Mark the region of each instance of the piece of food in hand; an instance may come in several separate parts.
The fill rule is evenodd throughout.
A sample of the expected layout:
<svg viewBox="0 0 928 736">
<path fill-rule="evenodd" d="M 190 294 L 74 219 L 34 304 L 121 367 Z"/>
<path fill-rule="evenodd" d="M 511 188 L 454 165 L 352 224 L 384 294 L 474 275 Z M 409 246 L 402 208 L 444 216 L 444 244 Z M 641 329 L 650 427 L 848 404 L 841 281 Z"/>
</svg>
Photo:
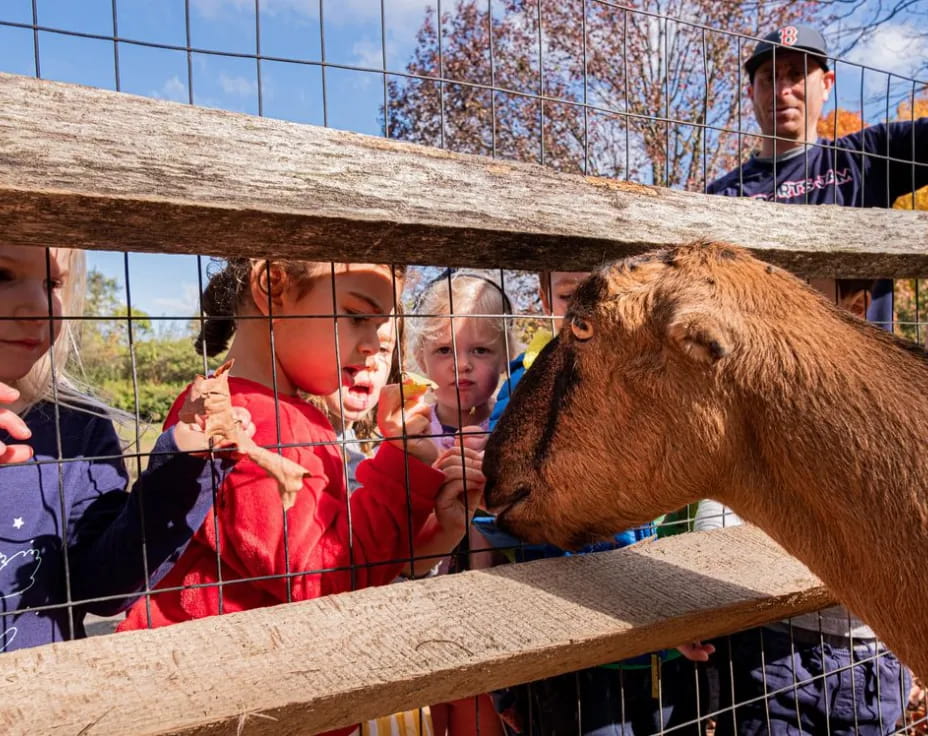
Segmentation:
<svg viewBox="0 0 928 736">
<path fill-rule="evenodd" d="M 407 370 L 403 375 L 402 385 L 404 401 L 408 401 L 413 400 L 425 395 L 428 391 L 437 389 L 438 385 L 433 381 L 426 377 Z"/>
<path fill-rule="evenodd" d="M 311 473 L 297 463 L 279 454 L 257 445 L 252 438 L 241 431 L 241 425 L 236 421 L 232 406 L 228 380 L 233 361 L 227 361 L 210 376 L 197 375 L 192 384 L 179 414 L 179 420 L 186 423 L 202 424 L 211 450 L 232 449 L 239 455 L 249 458 L 276 481 L 284 509 L 289 509 L 293 506 L 297 492 L 303 487 L 303 479 Z"/>
</svg>

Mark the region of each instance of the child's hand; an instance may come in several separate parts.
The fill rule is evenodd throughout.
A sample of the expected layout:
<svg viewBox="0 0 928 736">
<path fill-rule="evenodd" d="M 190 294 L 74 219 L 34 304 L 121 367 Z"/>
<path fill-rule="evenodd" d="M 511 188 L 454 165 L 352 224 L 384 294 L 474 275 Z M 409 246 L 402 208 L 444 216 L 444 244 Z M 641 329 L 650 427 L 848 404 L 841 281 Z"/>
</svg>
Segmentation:
<svg viewBox="0 0 928 736">
<path fill-rule="evenodd" d="M 178 422 L 172 427 L 174 434 L 174 441 L 180 451 L 191 453 L 205 452 L 210 450 L 208 438 L 204 430 L 206 421 L 205 416 L 198 416 L 194 421 L 186 422 Z M 255 428 L 249 411 L 243 407 L 231 407 L 235 422 L 240 425 L 240 429 L 249 439 L 255 435 Z M 222 449 L 234 451 L 235 447 L 224 448 Z"/>
<path fill-rule="evenodd" d="M 0 429 L 6 430 L 13 439 L 24 440 L 31 438 L 31 431 L 20 416 L 8 409 L 0 408 Z M 21 444 L 7 444 L 0 441 L 0 464 L 25 462 L 32 457 L 33 451 L 30 446 Z M 0 404 L 12 403 L 18 399 L 20 395 L 19 391 L 0 382 Z"/>
<path fill-rule="evenodd" d="M 407 452 L 428 465 L 434 463 L 438 455 L 438 447 L 431 438 L 420 436 L 429 434 L 432 407 L 424 403 L 420 397 L 406 400 L 401 408 L 401 396 L 399 384 L 388 384 L 381 392 L 377 409 L 377 424 L 381 435 L 397 447 Z"/>
<path fill-rule="evenodd" d="M 698 642 L 692 642 L 677 647 L 677 650 L 687 659 L 691 661 L 702 662 L 708 661 L 710 655 L 715 652 L 715 648 L 713 644 Z"/>
<path fill-rule="evenodd" d="M 434 467 L 444 472 L 446 479 L 436 497 L 434 514 L 439 526 L 443 532 L 463 537 L 476 510 L 481 503 L 486 480 L 482 472 L 483 450 L 486 443 L 486 433 L 479 427 L 465 427 L 455 445 L 444 452 L 434 463 Z M 468 431 L 477 433 L 468 435 Z"/>
</svg>

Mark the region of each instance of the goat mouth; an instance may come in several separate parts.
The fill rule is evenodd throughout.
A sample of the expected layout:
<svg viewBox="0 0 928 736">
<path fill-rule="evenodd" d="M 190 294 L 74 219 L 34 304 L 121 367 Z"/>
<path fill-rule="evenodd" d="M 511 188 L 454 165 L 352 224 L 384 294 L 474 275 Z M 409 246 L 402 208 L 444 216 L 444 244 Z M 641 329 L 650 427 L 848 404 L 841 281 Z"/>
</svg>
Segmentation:
<svg viewBox="0 0 928 736">
<path fill-rule="evenodd" d="M 503 504 L 487 509 L 492 514 L 499 520 L 502 518 L 515 507 L 521 503 L 531 494 L 532 490 L 529 486 L 525 485 L 519 487 L 513 495 Z"/>
</svg>

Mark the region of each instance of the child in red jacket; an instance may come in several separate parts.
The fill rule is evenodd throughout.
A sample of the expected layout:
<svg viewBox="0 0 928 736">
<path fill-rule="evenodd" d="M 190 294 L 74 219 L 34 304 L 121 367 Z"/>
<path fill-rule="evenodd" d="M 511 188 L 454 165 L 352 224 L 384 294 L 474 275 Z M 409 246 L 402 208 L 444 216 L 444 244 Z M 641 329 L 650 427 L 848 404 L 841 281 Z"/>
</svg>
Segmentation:
<svg viewBox="0 0 928 736">
<path fill-rule="evenodd" d="M 426 543 L 431 532 L 443 536 L 454 526 L 459 542 L 470 523 L 460 509 L 474 510 L 483 486 L 479 451 L 460 447 L 439 456 L 437 447 L 427 436 L 430 408 L 417 398 L 402 405 L 398 386 L 387 387 L 381 395 L 378 422 L 384 440 L 373 458 L 360 464 L 357 474 L 361 487 L 348 496 L 336 434 L 322 413 L 297 393 L 325 395 L 352 383 L 352 377 L 379 359 L 379 327 L 390 319 L 403 276 L 389 266 L 370 264 L 334 265 L 315 263 L 232 259 L 211 280 L 202 298 L 206 319 L 197 345 L 209 355 L 219 354 L 232 338 L 227 358 L 235 360 L 229 383 L 233 405 L 249 409 L 255 429 L 254 441 L 295 461 L 310 471 L 293 507 L 284 513 L 276 482 L 247 458 L 239 462 L 218 491 L 214 508 L 168 575 L 151 594 L 137 602 L 119 630 L 155 627 L 217 614 L 306 599 L 392 581 L 415 554 L 408 540 Z M 178 399 L 165 424 L 174 424 L 182 399 Z"/>
</svg>

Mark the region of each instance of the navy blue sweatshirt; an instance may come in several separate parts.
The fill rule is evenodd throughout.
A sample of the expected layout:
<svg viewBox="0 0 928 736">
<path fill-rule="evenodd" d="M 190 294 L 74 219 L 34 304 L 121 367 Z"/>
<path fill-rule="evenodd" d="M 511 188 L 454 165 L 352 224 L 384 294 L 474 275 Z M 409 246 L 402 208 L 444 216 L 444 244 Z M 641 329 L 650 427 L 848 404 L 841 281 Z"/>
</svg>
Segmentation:
<svg viewBox="0 0 928 736">
<path fill-rule="evenodd" d="M 838 139 L 833 142 L 821 139 L 816 143 L 776 161 L 752 156 L 739 167 L 709 184 L 706 193 L 728 196 L 741 196 L 793 204 L 832 204 L 855 207 L 890 207 L 897 197 L 928 185 L 928 117 L 910 122 L 900 122 L 870 126 L 862 131 Z"/>
<path fill-rule="evenodd" d="M 742 165 L 707 185 L 707 193 L 728 196 L 740 196 L 792 204 L 832 204 L 855 207 L 890 207 L 898 197 L 928 185 L 928 117 L 912 121 L 875 125 L 831 142 L 821 138 L 815 145 L 799 149 L 775 161 L 752 156 Z M 880 280 L 874 285 L 868 318 L 890 330 L 893 317 L 892 296 L 892 280 Z"/>
<path fill-rule="evenodd" d="M 213 489 L 223 478 L 219 461 L 211 462 L 179 453 L 170 431 L 160 435 L 147 468 L 129 494 L 120 445 L 112 422 L 81 410 L 58 407 L 61 449 L 59 453 L 54 404 L 43 402 L 33 406 L 23 418 L 33 433 L 27 443 L 35 450 L 32 462 L 0 468 L 0 652 L 84 636 L 84 614 L 113 615 L 127 608 L 140 592 L 163 576 L 202 523 L 212 503 Z M 150 578 L 146 580 L 143 558 L 146 554 Z M 0 430 L 0 441 L 13 442 L 6 433 Z M 68 606 L 68 584 L 73 605 Z"/>
</svg>

